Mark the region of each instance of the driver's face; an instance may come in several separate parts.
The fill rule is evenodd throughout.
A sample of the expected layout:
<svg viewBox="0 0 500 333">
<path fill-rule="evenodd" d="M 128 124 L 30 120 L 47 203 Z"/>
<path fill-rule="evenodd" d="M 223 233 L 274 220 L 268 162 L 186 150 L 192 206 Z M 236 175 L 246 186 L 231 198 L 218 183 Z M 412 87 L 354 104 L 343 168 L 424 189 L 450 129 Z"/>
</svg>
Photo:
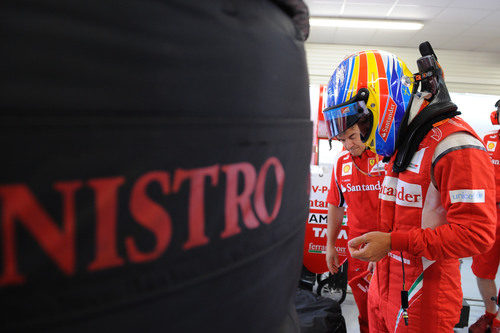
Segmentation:
<svg viewBox="0 0 500 333">
<path fill-rule="evenodd" d="M 351 127 L 344 132 L 336 136 L 336 137 L 343 145 L 345 149 L 349 151 L 351 155 L 355 156 L 359 156 L 363 153 L 366 148 L 365 144 L 362 141 L 360 135 L 360 131 L 357 124 Z"/>
</svg>

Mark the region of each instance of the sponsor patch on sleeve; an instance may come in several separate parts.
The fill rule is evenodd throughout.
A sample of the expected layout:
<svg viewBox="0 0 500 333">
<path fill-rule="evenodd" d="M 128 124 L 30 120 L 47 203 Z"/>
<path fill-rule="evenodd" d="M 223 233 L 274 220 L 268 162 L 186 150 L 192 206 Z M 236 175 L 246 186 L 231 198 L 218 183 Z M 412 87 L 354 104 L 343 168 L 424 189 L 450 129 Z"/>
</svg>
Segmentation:
<svg viewBox="0 0 500 333">
<path fill-rule="evenodd" d="M 451 203 L 463 202 L 464 203 L 484 203 L 485 201 L 485 190 L 483 189 L 476 190 L 466 189 L 462 189 L 458 190 L 455 190 L 449 191 Z"/>
</svg>

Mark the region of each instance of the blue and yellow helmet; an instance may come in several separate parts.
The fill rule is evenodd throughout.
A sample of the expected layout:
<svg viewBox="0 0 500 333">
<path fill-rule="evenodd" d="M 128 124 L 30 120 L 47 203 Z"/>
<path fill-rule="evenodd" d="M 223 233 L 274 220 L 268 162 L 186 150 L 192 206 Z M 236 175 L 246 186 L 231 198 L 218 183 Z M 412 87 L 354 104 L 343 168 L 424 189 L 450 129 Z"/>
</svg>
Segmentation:
<svg viewBox="0 0 500 333">
<path fill-rule="evenodd" d="M 407 67 L 399 58 L 392 54 L 384 51 L 371 50 L 356 53 L 343 60 L 333 73 L 329 82 L 327 90 L 327 106 L 323 111 L 330 138 L 334 138 L 356 123 L 360 127 L 361 137 L 370 150 L 382 156 L 391 156 L 394 152 L 398 131 L 411 97 L 413 75 Z"/>
</svg>

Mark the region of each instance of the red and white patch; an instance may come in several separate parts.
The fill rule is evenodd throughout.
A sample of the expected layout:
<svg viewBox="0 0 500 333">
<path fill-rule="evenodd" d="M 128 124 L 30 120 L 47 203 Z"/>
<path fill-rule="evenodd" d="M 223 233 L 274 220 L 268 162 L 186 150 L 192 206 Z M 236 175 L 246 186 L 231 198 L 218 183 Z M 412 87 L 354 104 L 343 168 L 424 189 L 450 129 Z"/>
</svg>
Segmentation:
<svg viewBox="0 0 500 333">
<path fill-rule="evenodd" d="M 349 113 L 350 110 L 349 107 L 344 107 L 342 108 L 341 109 L 341 114 L 345 114 Z"/>
<path fill-rule="evenodd" d="M 442 137 L 442 131 L 438 128 L 432 128 L 432 133 L 431 138 L 435 140 L 436 141 L 440 141 Z"/>
<path fill-rule="evenodd" d="M 351 175 L 352 173 L 352 162 L 346 162 L 348 163 L 344 163 L 342 167 L 342 176 Z"/>
<path fill-rule="evenodd" d="M 384 112 L 379 128 L 379 134 L 384 141 L 386 141 L 391 129 L 394 118 L 396 112 L 397 106 L 393 99 L 389 97 L 388 100 L 387 106 Z"/>
<path fill-rule="evenodd" d="M 428 147 L 424 148 L 423 148 L 416 152 L 412 158 L 409 165 L 408 164 L 407 170 L 418 174 L 420 171 L 420 166 L 421 166 L 424 155 L 427 148 Z"/>
</svg>

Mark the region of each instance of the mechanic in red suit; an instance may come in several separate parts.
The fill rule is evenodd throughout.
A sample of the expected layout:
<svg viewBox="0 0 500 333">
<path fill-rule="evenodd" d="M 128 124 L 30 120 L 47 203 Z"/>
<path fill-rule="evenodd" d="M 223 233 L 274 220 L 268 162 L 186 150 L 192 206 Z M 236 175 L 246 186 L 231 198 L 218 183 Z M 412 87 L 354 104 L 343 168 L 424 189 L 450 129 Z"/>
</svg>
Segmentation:
<svg viewBox="0 0 500 333">
<path fill-rule="evenodd" d="M 474 324 L 470 326 L 469 331 L 475 333 L 480 333 L 487 332 L 489 328 L 492 333 L 500 333 L 500 313 L 497 309 L 497 303 L 493 299 L 498 293 L 497 287 L 495 283 L 495 278 L 498 270 L 500 259 L 500 219 L 500 214 L 498 213 L 500 206 L 500 159 L 499 130 L 485 136 L 483 140 L 495 170 L 496 197 L 497 207 L 497 217 L 496 240 L 492 249 L 485 253 L 473 257 L 472 271 L 477 278 L 477 284 L 485 305 L 485 314 L 480 317 Z M 499 125 L 500 100 L 495 103 L 496 110 L 491 113 L 491 118 L 492 124 Z"/>
<path fill-rule="evenodd" d="M 360 131 L 356 123 L 343 132 L 338 134 L 334 137 L 340 141 L 345 149 L 340 152 L 334 163 L 329 191 L 327 199 L 328 205 L 328 216 L 326 260 L 329 271 L 333 274 L 338 272 L 340 264 L 337 250 L 335 246 L 337 238 L 341 228 L 345 211 L 347 206 L 348 225 L 349 229 L 348 234 L 349 239 L 359 236 L 367 232 L 376 230 L 376 221 L 374 217 L 377 211 L 378 201 L 378 194 L 383 179 L 384 171 L 381 159 L 375 154 L 366 148 L 360 137 Z M 348 269 L 347 274 L 350 286 L 359 311 L 358 319 L 361 333 L 368 332 L 367 291 L 372 269 L 368 262 L 352 258 L 347 252 L 348 260 Z M 361 286 L 353 282 L 359 280 L 362 284 Z"/>
</svg>

